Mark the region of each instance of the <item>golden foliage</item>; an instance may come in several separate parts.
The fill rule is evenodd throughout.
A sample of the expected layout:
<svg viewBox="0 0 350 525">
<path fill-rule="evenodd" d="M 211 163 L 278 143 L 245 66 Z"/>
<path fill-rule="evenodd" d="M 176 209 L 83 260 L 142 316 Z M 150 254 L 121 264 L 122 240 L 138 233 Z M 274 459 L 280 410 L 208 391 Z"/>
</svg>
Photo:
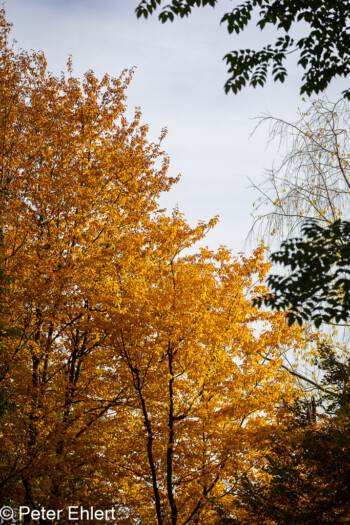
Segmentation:
<svg viewBox="0 0 350 525">
<path fill-rule="evenodd" d="M 234 486 L 240 476 L 260 463 L 267 427 L 275 422 L 275 405 L 290 398 L 295 388 L 279 365 L 285 348 L 304 344 L 301 331 L 287 328 L 283 314 L 258 311 L 250 300 L 264 290 L 262 283 L 269 266 L 263 261 L 264 247 L 258 248 L 251 257 L 233 258 L 225 247 L 215 252 L 192 248 L 215 223 L 216 219 L 191 228 L 177 209 L 169 216 L 159 209 L 157 198 L 177 181 L 167 175 L 168 160 L 159 143 L 147 142 L 147 126 L 141 125 L 139 109 L 130 123 L 125 116 L 125 92 L 132 73 L 126 71 L 117 80 L 106 75 L 100 82 L 90 70 L 81 81 L 73 76 L 70 62 L 67 75 L 55 76 L 47 72 L 43 54 L 16 52 L 8 44 L 9 26 L 1 13 L 0 107 L 1 155 L 1 218 L 4 235 L 3 265 L 13 281 L 3 306 L 5 322 L 18 328 L 20 336 L 1 338 L 2 387 L 7 405 L 1 419 L 1 493 L 15 506 L 26 504 L 32 508 L 63 508 L 73 504 L 117 509 L 117 524 L 218 523 L 222 513 L 235 514 Z"/>
</svg>

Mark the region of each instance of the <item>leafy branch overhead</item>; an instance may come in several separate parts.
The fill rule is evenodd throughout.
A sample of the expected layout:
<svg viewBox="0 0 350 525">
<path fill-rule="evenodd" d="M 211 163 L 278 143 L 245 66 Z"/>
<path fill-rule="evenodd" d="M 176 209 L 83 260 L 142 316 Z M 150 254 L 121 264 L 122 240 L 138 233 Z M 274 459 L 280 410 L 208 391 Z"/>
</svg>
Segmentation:
<svg viewBox="0 0 350 525">
<path fill-rule="evenodd" d="M 276 27 L 281 32 L 275 42 L 271 43 L 259 50 L 243 49 L 230 51 L 224 58 L 228 67 L 229 76 L 225 84 L 226 93 L 232 91 L 236 93 L 249 84 L 255 88 L 259 85 L 264 86 L 270 72 L 274 80 L 283 82 L 287 76 L 285 62 L 288 55 L 295 52 L 299 53 L 298 64 L 304 71 L 300 93 L 310 95 L 324 91 L 334 77 L 346 77 L 350 71 L 350 38 L 349 25 L 350 3 L 343 0 L 247 0 L 222 16 L 221 23 L 225 24 L 229 33 L 242 33 L 252 20 L 258 20 L 256 25 L 262 30 L 270 24 Z M 142 0 L 136 8 L 136 14 L 138 18 L 142 17 L 146 18 L 160 8 L 159 19 L 162 23 L 174 20 L 176 16 L 182 18 L 190 16 L 194 7 L 217 6 L 220 0 L 173 0 L 167 4 L 162 0 Z M 290 34 L 300 21 L 305 29 L 305 36 L 295 39 Z M 350 99 L 350 89 L 346 89 L 342 94 Z"/>
<path fill-rule="evenodd" d="M 255 300 L 258 305 L 264 304 L 281 310 L 289 309 L 288 317 L 289 325 L 296 321 L 301 325 L 303 321 L 310 320 L 318 327 L 324 322 L 328 323 L 346 321 L 350 318 L 350 222 L 338 220 L 325 227 L 321 226 L 313 221 L 309 221 L 302 229 L 303 238 L 293 238 L 283 242 L 281 251 L 275 252 L 271 257 L 273 263 L 281 264 L 286 267 L 290 267 L 291 273 L 285 277 L 278 275 L 270 275 L 267 281 L 273 293 Z"/>
</svg>

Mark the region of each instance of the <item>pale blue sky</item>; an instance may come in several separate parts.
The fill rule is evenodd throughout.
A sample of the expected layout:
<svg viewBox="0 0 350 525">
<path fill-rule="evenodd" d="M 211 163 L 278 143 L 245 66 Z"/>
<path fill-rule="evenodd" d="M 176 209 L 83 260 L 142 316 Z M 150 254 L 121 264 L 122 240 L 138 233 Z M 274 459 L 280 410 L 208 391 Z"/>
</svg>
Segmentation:
<svg viewBox="0 0 350 525">
<path fill-rule="evenodd" d="M 292 71 L 285 85 L 270 83 L 263 89 L 247 89 L 237 95 L 225 95 L 223 89 L 226 71 L 222 58 L 226 52 L 237 47 L 257 47 L 268 42 L 268 36 L 252 27 L 240 37 L 227 35 L 223 27 L 219 27 L 220 11 L 209 8 L 197 10 L 191 18 L 162 26 L 155 17 L 137 20 L 134 10 L 138 2 L 134 0 L 8 0 L 5 6 L 8 20 L 14 23 L 12 35 L 24 49 L 40 49 L 45 52 L 50 70 L 57 73 L 65 68 L 68 56 L 72 53 L 75 72 L 79 75 L 91 67 L 99 76 L 106 72 L 117 77 L 124 68 L 137 67 L 132 83 L 128 91 L 128 103 L 131 109 L 141 105 L 144 121 L 150 125 L 150 138 L 157 138 L 163 126 L 168 128 L 168 135 L 163 147 L 171 156 L 170 173 L 182 173 L 182 180 L 162 201 L 162 205 L 171 208 L 177 203 L 191 224 L 220 214 L 220 224 L 208 235 L 207 242 L 212 249 L 223 243 L 235 252 L 243 250 L 246 236 L 251 225 L 252 204 L 257 195 L 250 187 L 248 177 L 258 182 L 265 168 L 270 167 L 277 150 L 272 145 L 266 149 L 268 130 L 261 128 L 253 137 L 249 138 L 255 124 L 253 118 L 266 112 L 291 120 L 296 119 L 297 107 L 301 102 L 299 95 L 300 74 L 291 61 Z M 335 100 L 346 86 L 345 80 L 333 83 L 327 95 Z M 221 12 L 232 7 L 233 2 L 222 2 Z"/>
</svg>

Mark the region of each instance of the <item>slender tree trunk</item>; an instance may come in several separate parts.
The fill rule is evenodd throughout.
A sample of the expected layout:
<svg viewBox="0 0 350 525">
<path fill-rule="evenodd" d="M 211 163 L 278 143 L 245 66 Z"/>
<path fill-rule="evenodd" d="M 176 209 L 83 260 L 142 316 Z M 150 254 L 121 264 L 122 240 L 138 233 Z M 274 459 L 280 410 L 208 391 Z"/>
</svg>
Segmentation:
<svg viewBox="0 0 350 525">
<path fill-rule="evenodd" d="M 171 511 L 171 521 L 172 525 L 177 525 L 177 519 L 178 513 L 173 491 L 173 457 L 174 435 L 174 387 L 173 364 L 173 354 L 169 343 L 168 352 L 169 376 L 170 376 L 169 385 L 169 418 L 168 420 L 169 432 L 167 454 L 167 490 Z"/>
<path fill-rule="evenodd" d="M 140 379 L 139 370 L 131 367 L 132 372 L 135 379 L 135 384 L 137 391 L 141 404 L 144 421 L 145 426 L 147 431 L 147 451 L 151 474 L 154 497 L 155 501 L 157 520 L 158 525 L 163 525 L 163 519 L 161 509 L 161 505 L 159 491 L 158 487 L 156 470 L 155 465 L 153 454 L 153 434 L 151 426 L 151 423 L 149 418 L 145 401 L 142 391 L 142 388 Z"/>
</svg>

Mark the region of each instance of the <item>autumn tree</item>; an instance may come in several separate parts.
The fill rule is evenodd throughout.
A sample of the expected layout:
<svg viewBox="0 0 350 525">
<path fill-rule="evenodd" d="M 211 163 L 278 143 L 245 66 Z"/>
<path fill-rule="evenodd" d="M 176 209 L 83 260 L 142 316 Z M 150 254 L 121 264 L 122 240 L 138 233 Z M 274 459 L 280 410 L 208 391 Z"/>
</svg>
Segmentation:
<svg viewBox="0 0 350 525">
<path fill-rule="evenodd" d="M 12 497 L 32 507 L 45 500 L 54 502 L 63 497 L 60 493 L 75 494 L 78 501 L 77 485 L 81 486 L 80 478 L 88 480 L 95 459 L 98 455 L 96 422 L 128 397 L 121 374 L 110 398 L 106 388 L 103 365 L 106 361 L 102 344 L 106 337 L 106 330 L 99 325 L 107 304 L 118 303 L 117 268 L 127 260 L 130 268 L 134 252 L 141 250 L 137 233 L 156 209 L 156 199 L 160 192 L 169 188 L 174 181 L 166 175 L 167 159 L 161 152 L 160 145 L 147 142 L 147 126 L 140 126 L 140 111 L 130 123 L 125 118 L 125 91 L 131 75 L 125 71 L 118 80 L 106 76 L 100 81 L 89 71 L 82 82 L 73 76 L 69 64 L 69 75 L 57 77 L 47 72 L 45 57 L 39 53 L 16 52 L 8 42 L 9 26 L 1 15 L 1 152 L 1 219 L 4 235 L 4 269 L 14 280 L 4 314 L 8 323 L 19 327 L 21 334 L 20 339 L 6 344 L 2 356 L 2 369 L 7 371 L 3 382 L 12 405 L 11 413 L 2 420 L 2 464 L 1 483 Z"/>
<path fill-rule="evenodd" d="M 127 524 L 217 524 L 222 512 L 233 517 L 237 513 L 233 488 L 239 477 L 259 464 L 266 428 L 276 420 L 276 403 L 293 399 L 297 387 L 281 365 L 285 350 L 305 344 L 303 331 L 288 328 L 283 313 L 260 312 L 252 303 L 252 298 L 268 290 L 261 284 L 269 265 L 263 262 L 262 246 L 250 257 L 233 258 L 225 247 L 213 252 L 193 247 L 217 221 L 190 227 L 177 209 L 170 216 L 159 208 L 158 197 L 177 181 L 167 175 L 168 159 L 159 144 L 147 141 L 147 126 L 141 124 L 139 109 L 130 123 L 126 118 L 126 89 L 132 74 L 126 71 L 117 80 L 106 75 L 100 80 L 89 70 L 81 81 L 74 77 L 70 61 L 67 75 L 55 76 L 47 71 L 44 54 L 17 51 L 7 42 L 10 28 L 1 12 L 1 183 L 1 219 L 4 235 L 4 270 L 13 280 L 4 307 L 4 322 L 19 329 L 17 338 L 7 338 L 0 355 L 4 386 L 11 409 L 1 417 L 0 487 L 14 507 L 65 509 L 69 504 L 117 509 L 116 522 Z"/>
<path fill-rule="evenodd" d="M 106 439 L 106 455 L 111 463 L 125 470 L 126 486 L 118 485 L 118 501 L 125 501 L 126 508 L 131 508 L 135 523 L 183 524 L 188 523 L 218 524 L 222 512 L 233 517 L 237 513 L 234 488 L 241 475 L 259 464 L 266 430 L 275 418 L 274 408 L 281 397 L 289 399 L 296 393 L 290 377 L 280 366 L 283 354 L 290 345 L 303 345 L 301 334 L 288 328 L 282 314 L 264 313 L 252 306 L 251 298 L 264 288 L 261 284 L 268 267 L 263 261 L 263 249 L 258 249 L 251 258 L 234 259 L 228 250 L 223 248 L 216 253 L 203 249 L 193 255 L 181 253 L 204 235 L 206 224 L 191 230 L 176 210 L 171 218 L 162 216 L 152 225 L 146 244 L 148 248 L 137 265 L 134 280 L 123 286 L 121 306 L 112 316 L 113 330 L 111 339 L 113 354 L 123 365 L 128 373 L 128 383 L 135 399 L 128 418 L 129 436 L 126 428 L 119 427 L 112 432 L 118 439 Z M 137 480 L 137 492 L 133 487 L 132 479 Z M 114 459 L 119 455 L 120 464 Z M 122 445 L 124 458 L 120 455 Z"/>
</svg>

